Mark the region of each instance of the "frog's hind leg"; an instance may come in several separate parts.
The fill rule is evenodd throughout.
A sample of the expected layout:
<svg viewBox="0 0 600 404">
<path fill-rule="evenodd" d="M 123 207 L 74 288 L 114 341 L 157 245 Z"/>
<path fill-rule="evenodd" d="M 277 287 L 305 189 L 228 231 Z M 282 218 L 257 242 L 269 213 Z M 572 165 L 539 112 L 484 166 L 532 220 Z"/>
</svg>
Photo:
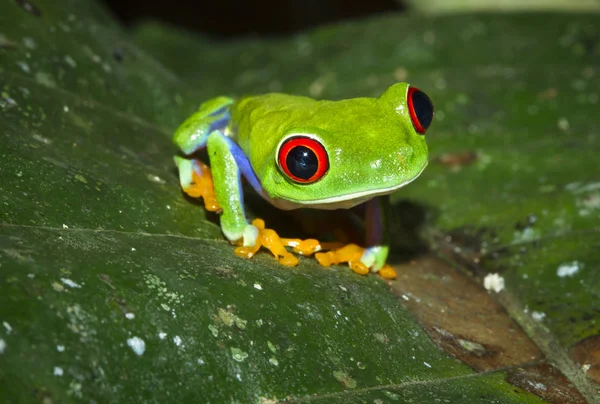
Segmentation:
<svg viewBox="0 0 600 404">
<path fill-rule="evenodd" d="M 377 197 L 366 202 L 365 218 L 367 247 L 361 256 L 360 263 L 371 269 L 371 272 L 376 272 L 382 277 L 386 279 L 395 279 L 398 275 L 391 265 L 385 264 L 389 253 L 390 235 L 388 224 L 390 217 L 391 204 L 389 195 Z"/>
</svg>

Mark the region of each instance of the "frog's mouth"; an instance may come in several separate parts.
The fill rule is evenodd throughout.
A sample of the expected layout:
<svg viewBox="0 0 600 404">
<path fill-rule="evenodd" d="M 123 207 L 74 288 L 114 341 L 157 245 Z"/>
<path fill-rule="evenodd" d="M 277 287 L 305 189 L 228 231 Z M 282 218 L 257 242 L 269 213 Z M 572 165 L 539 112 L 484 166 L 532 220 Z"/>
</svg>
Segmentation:
<svg viewBox="0 0 600 404">
<path fill-rule="evenodd" d="M 284 210 L 291 210 L 301 208 L 309 208 L 325 210 L 348 209 L 361 204 L 375 197 L 390 194 L 407 185 L 412 182 L 420 176 L 429 163 L 426 161 L 420 171 L 413 177 L 399 184 L 390 187 L 384 188 L 367 190 L 349 194 L 322 199 L 310 200 L 295 200 L 289 199 L 285 200 L 277 198 L 275 199 L 268 198 L 270 203 L 279 209 Z"/>
</svg>

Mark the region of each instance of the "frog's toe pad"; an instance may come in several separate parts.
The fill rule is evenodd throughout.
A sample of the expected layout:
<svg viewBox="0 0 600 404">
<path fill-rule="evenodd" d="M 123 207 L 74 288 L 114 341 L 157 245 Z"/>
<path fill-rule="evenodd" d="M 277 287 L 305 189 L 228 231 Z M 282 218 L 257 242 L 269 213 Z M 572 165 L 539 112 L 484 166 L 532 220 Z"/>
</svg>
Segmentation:
<svg viewBox="0 0 600 404">
<path fill-rule="evenodd" d="M 297 239 L 281 238 L 281 242 L 287 247 L 291 247 L 294 253 L 304 256 L 310 256 L 316 252 L 323 250 L 321 244 L 317 239 L 307 239 L 305 240 Z"/>
<path fill-rule="evenodd" d="M 397 278 L 397 272 L 389 265 L 384 265 L 378 272 L 378 273 L 382 278 L 391 280 Z"/>
<path fill-rule="evenodd" d="M 285 266 L 296 266 L 298 263 L 298 258 L 286 250 L 285 246 L 286 246 L 279 236 L 274 230 L 265 228 L 264 220 L 260 219 L 255 219 L 252 223 L 252 227 L 256 228 L 258 232 L 253 246 L 245 246 L 237 247 L 234 251 L 235 255 L 239 257 L 248 259 L 253 257 L 259 250 L 262 246 L 267 249 L 278 259 L 279 263 Z"/>
<path fill-rule="evenodd" d="M 348 263 L 352 271 L 360 275 L 366 275 L 369 273 L 369 269 L 365 264 L 360 261 L 349 261 Z"/>
<path fill-rule="evenodd" d="M 349 244 L 340 248 L 322 253 L 317 253 L 315 257 L 321 266 L 328 266 L 347 262 L 353 271 L 363 275 L 369 272 L 369 268 L 360 261 L 365 249 L 355 244 Z"/>
</svg>

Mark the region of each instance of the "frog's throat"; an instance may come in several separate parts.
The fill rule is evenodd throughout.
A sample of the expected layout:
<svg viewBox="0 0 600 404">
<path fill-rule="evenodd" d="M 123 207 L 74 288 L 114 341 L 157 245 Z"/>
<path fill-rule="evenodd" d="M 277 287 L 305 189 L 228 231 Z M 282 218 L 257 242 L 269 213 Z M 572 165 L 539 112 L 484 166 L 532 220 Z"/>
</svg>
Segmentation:
<svg viewBox="0 0 600 404">
<path fill-rule="evenodd" d="M 325 210 L 348 209 L 363 203 L 375 197 L 390 194 L 412 182 L 421 175 L 429 163 L 427 161 L 421 169 L 418 174 L 407 180 L 397 185 L 390 187 L 372 190 L 374 189 L 328 198 L 312 200 L 300 200 L 273 198 L 266 198 L 269 202 L 279 209 L 284 210 L 291 210 L 301 208 L 311 208 Z"/>
</svg>

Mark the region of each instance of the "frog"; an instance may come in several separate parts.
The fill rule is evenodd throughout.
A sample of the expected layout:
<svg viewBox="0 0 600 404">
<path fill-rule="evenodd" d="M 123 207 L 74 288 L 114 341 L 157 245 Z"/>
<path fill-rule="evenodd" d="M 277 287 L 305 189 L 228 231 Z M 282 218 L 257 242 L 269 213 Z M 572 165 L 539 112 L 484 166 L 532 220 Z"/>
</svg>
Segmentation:
<svg viewBox="0 0 600 404">
<path fill-rule="evenodd" d="M 419 177 L 428 164 L 428 149 L 425 135 L 433 121 L 434 107 L 430 97 L 418 88 L 404 82 L 395 82 L 377 97 L 362 97 L 337 100 L 316 100 L 310 97 L 280 93 L 269 93 L 239 97 L 218 96 L 202 103 L 197 110 L 179 126 L 172 139 L 179 151 L 174 158 L 183 192 L 194 198 L 202 198 L 206 209 L 219 214 L 220 227 L 225 238 L 235 245 L 234 255 L 250 259 L 262 248 L 269 250 L 283 266 L 296 266 L 299 261 L 296 255 L 309 257 L 314 255 L 319 264 L 326 267 L 345 262 L 357 274 L 377 273 L 386 279 L 395 279 L 398 273 L 387 262 L 390 246 L 389 216 L 390 212 L 390 195 Z M 363 208 L 365 229 L 365 245 L 322 242 L 316 239 L 282 238 L 259 217 L 249 222 L 245 211 L 242 178 L 259 195 L 276 209 L 291 210 L 304 208 L 326 210 Z M 202 149 L 207 152 L 210 165 L 205 164 L 197 155 Z"/>
</svg>

